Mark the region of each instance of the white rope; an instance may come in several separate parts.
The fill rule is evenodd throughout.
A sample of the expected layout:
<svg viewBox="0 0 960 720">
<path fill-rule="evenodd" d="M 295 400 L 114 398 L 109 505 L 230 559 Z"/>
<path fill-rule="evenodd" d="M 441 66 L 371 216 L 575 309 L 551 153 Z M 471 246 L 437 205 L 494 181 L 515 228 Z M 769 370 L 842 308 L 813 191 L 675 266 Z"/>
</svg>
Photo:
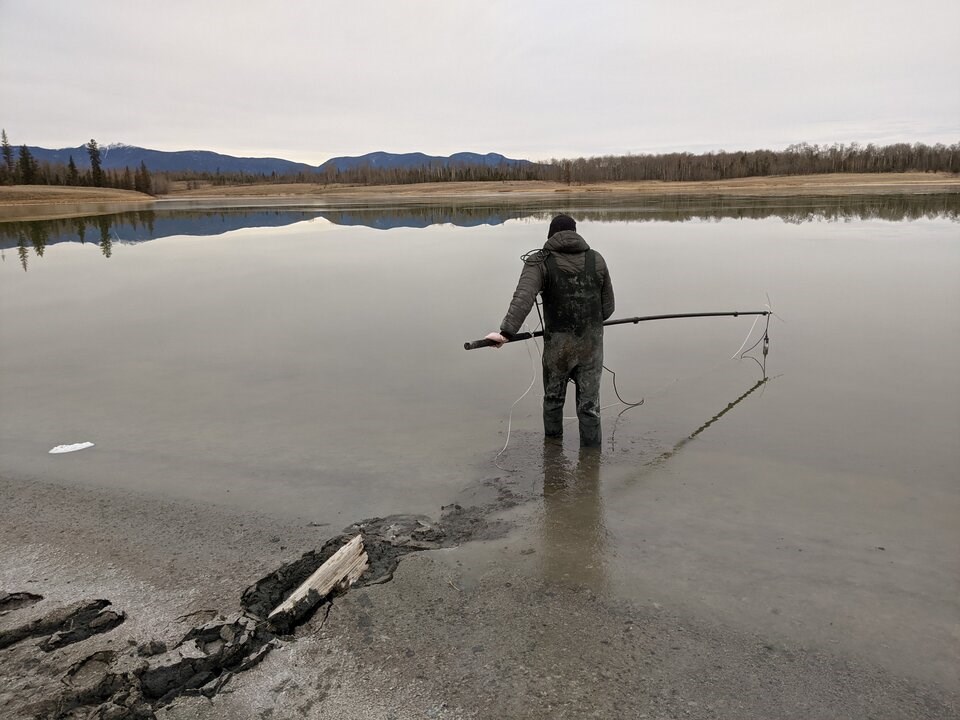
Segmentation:
<svg viewBox="0 0 960 720">
<path fill-rule="evenodd" d="M 736 359 L 739 354 L 747 344 L 754 330 L 757 323 L 762 315 L 757 315 L 747 335 L 742 344 L 738 349 L 731 357 L 731 359 Z"/>
<path fill-rule="evenodd" d="M 536 358 L 534 358 L 528 344 L 524 344 L 532 362 L 532 375 L 530 383 L 521 396 L 517 398 L 509 409 L 507 433 L 504 445 L 494 458 L 493 462 L 498 468 L 507 472 L 515 472 L 515 470 L 502 467 L 497 461 L 508 447 L 512 431 L 512 418 L 513 412 L 518 403 L 526 397 L 536 382 L 537 372 Z M 735 360 L 751 338 L 761 315 L 757 315 L 746 337 L 741 345 L 731 358 Z M 633 407 L 633 405 L 619 401 L 599 408 L 599 412 L 622 405 Z M 676 378 L 651 396 L 656 396 L 665 391 L 671 386 L 679 382 L 680 378 Z M 578 419 L 578 416 L 563 416 L 562 421 L 567 422 Z M 543 357 L 539 346 L 533 338 L 531 341 L 537 349 L 538 356 Z M 766 306 L 772 315 L 774 315 L 770 303 L 768 294 Z M 711 372 L 717 368 L 713 367 L 696 377 L 701 377 Z M 530 331 L 525 323 L 523 329 Z"/>
<path fill-rule="evenodd" d="M 537 368 L 536 361 L 529 347 L 529 342 L 525 346 L 530 357 L 532 366 L 532 377 L 529 385 L 522 395 L 517 398 L 511 406 L 508 416 L 508 424 L 505 442 L 503 447 L 494 458 L 493 462 L 498 468 L 507 472 L 514 472 L 516 471 L 503 467 L 497 462 L 499 458 L 506 450 L 509 444 L 512 428 L 512 414 L 517 404 L 528 394 L 535 384 L 537 377 Z M 532 341 L 535 346 L 536 341 Z M 539 354 L 539 347 L 537 347 Z"/>
</svg>

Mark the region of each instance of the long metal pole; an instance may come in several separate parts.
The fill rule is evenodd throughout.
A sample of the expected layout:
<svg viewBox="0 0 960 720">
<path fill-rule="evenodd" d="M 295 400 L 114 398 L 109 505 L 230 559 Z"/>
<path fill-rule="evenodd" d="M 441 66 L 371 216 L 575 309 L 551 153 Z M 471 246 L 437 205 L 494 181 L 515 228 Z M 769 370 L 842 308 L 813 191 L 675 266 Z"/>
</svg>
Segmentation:
<svg viewBox="0 0 960 720">
<path fill-rule="evenodd" d="M 657 320 L 685 318 L 719 317 L 726 316 L 733 317 L 759 315 L 765 316 L 770 314 L 769 310 L 763 311 L 739 311 L 671 314 L 656 315 L 607 320 L 602 325 L 607 326 L 626 324 L 636 324 L 641 322 Z M 464 343 L 464 349 L 469 350 L 487 347 L 496 346 L 495 342 L 486 339 L 482 339 Z M 510 343 L 522 341 L 543 336 L 543 330 L 533 332 L 518 333 L 509 340 Z"/>
</svg>

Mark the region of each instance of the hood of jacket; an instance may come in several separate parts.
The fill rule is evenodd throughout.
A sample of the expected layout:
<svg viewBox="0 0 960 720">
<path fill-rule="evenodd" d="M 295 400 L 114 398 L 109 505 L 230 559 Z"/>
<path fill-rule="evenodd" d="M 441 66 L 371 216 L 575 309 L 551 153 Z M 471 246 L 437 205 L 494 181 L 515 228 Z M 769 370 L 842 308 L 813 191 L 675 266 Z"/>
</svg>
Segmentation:
<svg viewBox="0 0 960 720">
<path fill-rule="evenodd" d="M 584 252 L 590 248 L 585 240 L 575 231 L 571 230 L 564 230 L 558 232 L 551 236 L 543 246 L 545 250 L 561 253 L 577 253 Z"/>
</svg>

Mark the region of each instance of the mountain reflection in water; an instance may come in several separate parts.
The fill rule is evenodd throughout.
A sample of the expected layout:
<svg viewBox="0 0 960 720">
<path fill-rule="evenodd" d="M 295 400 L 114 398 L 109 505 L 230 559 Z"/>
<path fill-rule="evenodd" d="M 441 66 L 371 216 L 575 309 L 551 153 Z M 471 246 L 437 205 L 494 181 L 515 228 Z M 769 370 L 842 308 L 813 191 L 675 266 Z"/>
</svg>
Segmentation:
<svg viewBox="0 0 960 720">
<path fill-rule="evenodd" d="M 462 227 L 495 226 L 517 218 L 546 221 L 558 212 L 565 212 L 584 222 L 671 221 L 780 218 L 785 222 L 872 220 L 896 221 L 937 218 L 960 222 L 960 193 L 937 193 L 921 195 L 876 195 L 784 197 L 739 197 L 678 195 L 609 199 L 593 203 L 571 197 L 503 205 L 437 203 L 343 207 L 293 207 L 199 210 L 142 210 L 90 217 L 0 223 L 0 250 L 16 248 L 22 267 L 26 271 L 31 247 L 36 257 L 42 258 L 47 247 L 66 242 L 96 244 L 107 259 L 111 256 L 114 244 L 136 243 L 174 236 L 214 236 L 245 228 L 283 227 L 319 218 L 339 226 L 360 226 L 382 230 L 449 225 Z"/>
</svg>

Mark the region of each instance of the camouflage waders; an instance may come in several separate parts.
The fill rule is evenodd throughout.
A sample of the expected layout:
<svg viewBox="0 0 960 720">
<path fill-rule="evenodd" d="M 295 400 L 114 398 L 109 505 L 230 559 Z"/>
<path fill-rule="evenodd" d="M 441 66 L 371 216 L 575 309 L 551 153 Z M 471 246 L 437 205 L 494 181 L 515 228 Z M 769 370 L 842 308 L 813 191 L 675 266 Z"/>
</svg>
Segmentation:
<svg viewBox="0 0 960 720">
<path fill-rule="evenodd" d="M 570 274 L 560 271 L 552 254 L 546 257 L 546 283 L 542 292 L 545 324 L 543 367 L 544 398 L 543 403 L 544 432 L 547 437 L 563 437 L 563 409 L 568 381 L 572 380 L 576 387 L 576 409 L 579 425 L 581 447 L 599 447 L 601 443 L 601 428 L 599 394 L 603 362 L 603 313 L 601 299 L 602 280 L 596 269 L 596 253 L 592 250 L 586 250 L 583 270 Z"/>
</svg>

